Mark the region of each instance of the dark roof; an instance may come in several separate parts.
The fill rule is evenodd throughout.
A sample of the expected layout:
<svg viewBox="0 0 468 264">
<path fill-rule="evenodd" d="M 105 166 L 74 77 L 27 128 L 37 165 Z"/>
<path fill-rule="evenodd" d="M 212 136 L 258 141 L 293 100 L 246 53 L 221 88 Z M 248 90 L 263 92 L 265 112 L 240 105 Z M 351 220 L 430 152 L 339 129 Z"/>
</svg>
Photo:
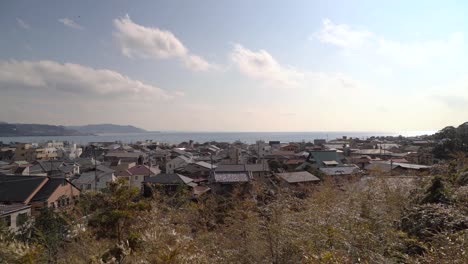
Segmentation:
<svg viewBox="0 0 468 264">
<path fill-rule="evenodd" d="M 218 167 L 214 170 L 217 172 L 257 172 L 270 171 L 269 165 L 265 163 L 266 164 L 224 164 L 218 165 Z"/>
<path fill-rule="evenodd" d="M 194 181 L 192 179 L 182 175 L 173 173 L 174 174 L 161 174 L 154 176 L 150 177 L 146 176 L 144 182 L 146 183 L 150 183 L 167 185 L 171 185 L 188 184 Z"/>
<path fill-rule="evenodd" d="M 0 175 L 0 201 L 5 202 L 25 202 L 30 195 L 45 181 L 47 181 L 47 177 L 37 176 L 28 176 L 6 175 Z"/>
<path fill-rule="evenodd" d="M 52 194 L 60 185 L 65 184 L 71 184 L 70 182 L 65 179 L 61 178 L 49 178 L 49 179 L 46 183 L 32 199 L 32 201 L 43 201 L 49 198 Z M 73 186 L 72 188 L 77 188 Z"/>
</svg>

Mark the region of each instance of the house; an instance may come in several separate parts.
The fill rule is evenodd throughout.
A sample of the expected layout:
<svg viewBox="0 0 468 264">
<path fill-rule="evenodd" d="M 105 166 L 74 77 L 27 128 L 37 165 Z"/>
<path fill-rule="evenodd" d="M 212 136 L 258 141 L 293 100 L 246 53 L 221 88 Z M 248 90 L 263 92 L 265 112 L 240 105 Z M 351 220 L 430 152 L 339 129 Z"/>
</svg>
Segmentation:
<svg viewBox="0 0 468 264">
<path fill-rule="evenodd" d="M 33 162 L 33 165 L 29 169 L 29 175 L 48 176 L 59 176 L 70 177 L 80 173 L 80 167 L 78 163 L 72 162 L 68 162 L 52 160 L 46 161 L 38 161 Z"/>
<path fill-rule="evenodd" d="M 207 178 L 210 174 L 211 171 L 217 168 L 217 166 L 207 162 L 203 161 L 197 161 L 199 162 L 195 162 L 187 164 L 182 170 L 187 173 L 187 175 L 191 178 Z"/>
<path fill-rule="evenodd" d="M 137 163 L 136 162 L 128 161 L 123 161 L 120 159 L 116 159 L 111 162 L 109 166 L 112 170 L 117 171 L 123 171 L 131 168 L 137 165 Z"/>
<path fill-rule="evenodd" d="M 175 173 L 173 172 L 177 169 L 179 169 L 184 167 L 193 161 L 191 157 L 183 155 L 181 155 L 172 159 L 166 163 L 166 173 Z"/>
<path fill-rule="evenodd" d="M 4 147 L 6 148 L 0 148 L 0 161 L 10 161 L 14 159 L 14 156 L 16 148 L 8 147 Z"/>
<path fill-rule="evenodd" d="M 156 167 L 150 167 L 146 165 L 137 165 L 125 171 L 129 174 L 126 176 L 120 176 L 119 174 L 119 177 L 123 177 L 127 179 L 130 186 L 133 187 L 140 189 L 144 180 L 145 176 L 152 176 L 157 175 L 161 173 L 160 169 Z"/>
<path fill-rule="evenodd" d="M 228 193 L 233 191 L 237 187 L 241 187 L 246 188 L 251 180 L 249 173 L 244 171 L 234 172 L 227 172 L 215 171 L 211 174 L 210 179 L 211 189 L 217 193 Z"/>
<path fill-rule="evenodd" d="M 153 190 L 159 186 L 163 188 L 164 192 L 169 193 L 175 192 L 181 188 L 189 188 L 193 193 L 193 188 L 197 186 L 197 184 L 191 178 L 184 176 L 180 174 L 172 173 L 174 174 L 167 174 L 163 173 L 165 174 L 161 174 L 154 176 L 150 177 L 146 176 L 143 182 L 143 192 L 144 196 L 151 196 Z"/>
<path fill-rule="evenodd" d="M 323 167 L 319 168 L 320 171 L 325 174 L 329 176 L 348 176 L 353 175 L 360 172 L 360 170 L 358 166 L 354 165 L 340 165 L 342 166 L 327 167 Z"/>
<path fill-rule="evenodd" d="M 310 151 L 307 160 L 307 162 L 311 164 L 315 167 L 318 168 L 334 166 L 338 166 L 342 164 L 342 157 L 340 153 L 339 153 L 335 150 L 326 150 L 322 151 Z"/>
<path fill-rule="evenodd" d="M 22 225 L 26 223 L 28 219 L 31 215 L 31 206 L 20 203 L 13 203 L 11 204 L 0 204 L 0 221 L 3 221 L 6 226 L 13 232 L 16 232 Z"/>
<path fill-rule="evenodd" d="M 94 170 L 95 166 L 99 165 L 102 163 L 99 161 L 93 159 L 95 158 L 79 158 L 72 160 L 77 164 L 78 164 L 80 168 L 80 172 L 85 172 L 90 170 Z"/>
<path fill-rule="evenodd" d="M 116 181 L 116 177 L 114 174 L 114 170 L 111 169 L 102 165 L 96 166 L 96 171 L 93 170 L 82 173 L 77 179 L 72 180 L 73 184 L 78 187 L 84 192 L 85 191 L 92 190 L 97 191 L 105 189 L 108 187 L 109 183 Z"/>
<path fill-rule="evenodd" d="M 277 173 L 274 175 L 279 179 L 286 183 L 288 185 L 309 184 L 313 183 L 317 183 L 321 180 L 320 179 L 312 174 L 306 171 L 301 171 L 297 172 L 293 172 Z"/>
<path fill-rule="evenodd" d="M 14 156 L 14 160 L 17 161 L 33 161 L 36 159 L 35 154 L 35 148 L 32 144 L 26 143 L 19 143 L 21 144 L 17 144 L 16 147 Z"/>
<path fill-rule="evenodd" d="M 364 155 L 372 157 L 370 158 L 374 158 L 378 157 L 384 159 L 390 158 L 394 153 L 390 151 L 383 149 L 358 149 L 356 150 L 352 150 L 351 155 L 357 155 L 361 156 Z"/>
<path fill-rule="evenodd" d="M 142 152 L 135 152 L 117 151 L 113 151 L 106 153 L 104 156 L 104 160 L 107 161 L 119 160 L 129 162 L 138 162 L 139 159 L 146 160 L 147 156 L 147 154 Z"/>
<path fill-rule="evenodd" d="M 39 176 L 0 175 L 0 203 L 20 203 L 26 205 L 31 205 L 31 210 L 33 215 L 37 214 L 41 208 L 47 207 L 59 209 L 73 205 L 80 193 L 80 190 L 69 181 L 65 179 Z"/>
<path fill-rule="evenodd" d="M 366 171 L 376 172 L 384 174 L 399 175 L 407 175 L 424 174 L 430 172 L 431 166 L 417 164 L 405 163 L 395 162 L 391 161 L 372 162 L 365 167 Z"/>
<path fill-rule="evenodd" d="M 287 151 L 298 152 L 300 148 L 301 147 L 297 144 L 296 144 L 291 143 L 284 146 L 281 146 L 280 149 L 282 151 Z"/>
<path fill-rule="evenodd" d="M 218 165 L 218 167 L 214 170 L 217 172 L 244 172 L 246 173 L 252 178 L 266 177 L 270 175 L 271 171 L 267 162 L 264 163 L 258 164 L 224 164 Z"/>
<path fill-rule="evenodd" d="M 283 162 L 292 158 L 296 157 L 295 152 L 293 151 L 287 151 L 275 150 L 277 151 L 272 151 L 272 152 L 264 156 L 265 159 L 271 160 L 275 160 Z"/>
</svg>

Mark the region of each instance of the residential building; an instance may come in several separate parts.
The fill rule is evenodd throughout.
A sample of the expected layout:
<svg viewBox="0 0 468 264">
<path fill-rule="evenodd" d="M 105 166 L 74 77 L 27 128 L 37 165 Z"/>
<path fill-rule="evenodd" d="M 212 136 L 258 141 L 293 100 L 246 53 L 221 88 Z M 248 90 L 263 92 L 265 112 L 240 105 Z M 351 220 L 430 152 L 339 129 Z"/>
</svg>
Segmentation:
<svg viewBox="0 0 468 264">
<path fill-rule="evenodd" d="M 174 173 L 175 170 L 178 169 L 182 168 L 189 164 L 193 162 L 192 157 L 189 157 L 184 155 L 180 155 L 170 160 L 166 163 L 166 173 Z"/>
<path fill-rule="evenodd" d="M 13 232 L 17 232 L 21 226 L 25 224 L 31 215 L 31 206 L 20 203 L 14 203 L 10 204 L 0 204 L 0 221 L 3 221 L 6 226 Z"/>
<path fill-rule="evenodd" d="M 116 176 L 114 174 L 114 170 L 102 165 L 98 165 L 95 170 L 88 171 L 83 173 L 76 179 L 72 180 L 73 184 L 81 189 L 81 191 L 100 191 L 107 188 L 111 182 L 113 182 L 116 180 Z"/>
<path fill-rule="evenodd" d="M 57 210 L 68 207 L 73 205 L 78 198 L 81 191 L 69 181 L 65 179 L 39 176 L 0 175 L 0 203 L 21 203 L 25 205 L 31 205 L 32 216 L 38 214 L 40 210 L 45 207 L 55 208 Z"/>
</svg>

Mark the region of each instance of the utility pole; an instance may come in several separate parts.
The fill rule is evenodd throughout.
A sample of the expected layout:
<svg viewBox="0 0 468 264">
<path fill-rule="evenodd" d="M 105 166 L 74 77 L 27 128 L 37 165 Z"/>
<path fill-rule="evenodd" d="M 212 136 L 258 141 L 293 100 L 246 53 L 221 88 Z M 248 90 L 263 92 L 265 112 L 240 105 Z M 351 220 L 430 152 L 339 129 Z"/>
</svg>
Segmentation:
<svg viewBox="0 0 468 264">
<path fill-rule="evenodd" d="M 97 191 L 97 163 L 95 150 L 95 146 L 93 143 L 91 146 L 93 154 L 94 160 L 94 177 L 95 175 L 94 180 L 94 191 Z"/>
</svg>

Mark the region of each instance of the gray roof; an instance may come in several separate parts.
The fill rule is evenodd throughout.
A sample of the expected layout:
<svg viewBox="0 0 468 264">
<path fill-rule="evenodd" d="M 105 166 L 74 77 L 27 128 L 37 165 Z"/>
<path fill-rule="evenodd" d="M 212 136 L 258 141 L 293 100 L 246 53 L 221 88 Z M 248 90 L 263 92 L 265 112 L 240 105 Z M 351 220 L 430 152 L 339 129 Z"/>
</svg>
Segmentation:
<svg viewBox="0 0 468 264">
<path fill-rule="evenodd" d="M 215 172 L 214 175 L 214 181 L 218 183 L 231 183 L 248 182 L 249 178 L 248 173 L 244 172 Z"/>
<path fill-rule="evenodd" d="M 141 156 L 145 157 L 147 155 L 143 152 L 108 152 L 108 153 L 104 155 L 107 157 L 124 158 L 138 158 Z"/>
<path fill-rule="evenodd" d="M 266 164 L 220 164 L 216 169 L 217 172 L 259 172 L 270 171 L 268 164 L 264 163 Z"/>
<path fill-rule="evenodd" d="M 412 169 L 416 170 L 425 169 L 429 169 L 432 167 L 430 166 L 416 164 L 402 163 L 394 163 L 392 164 L 406 169 Z"/>
<path fill-rule="evenodd" d="M 5 215 L 7 215 L 13 212 L 14 212 L 30 208 L 32 206 L 19 203 L 16 203 L 12 204 L 0 204 L 0 216 Z"/>
<path fill-rule="evenodd" d="M 331 176 L 342 175 L 350 175 L 358 172 L 359 170 L 360 169 L 356 166 L 339 166 L 337 167 L 332 167 L 320 168 L 320 172 L 321 171 L 327 175 Z"/>
<path fill-rule="evenodd" d="M 279 173 L 275 174 L 280 178 L 284 180 L 289 183 L 293 183 L 310 182 L 315 182 L 320 181 L 320 179 L 312 174 L 306 171 L 302 171 L 298 172 L 293 172 Z"/>
<path fill-rule="evenodd" d="M 392 155 L 393 153 L 387 150 L 379 149 L 359 149 L 357 150 L 352 152 L 353 154 L 366 155 Z"/>
<path fill-rule="evenodd" d="M 213 165 L 207 162 L 201 161 L 196 162 L 195 164 L 208 169 L 215 168 L 218 166 L 214 165 Z"/>
<path fill-rule="evenodd" d="M 149 183 L 167 185 L 174 185 L 185 184 L 189 185 L 194 181 L 190 178 L 179 174 L 172 173 L 174 174 L 159 174 L 155 176 L 151 176 L 151 177 L 146 176 L 144 181 L 145 183 Z"/>
<path fill-rule="evenodd" d="M 394 169 L 398 167 L 406 169 L 416 170 L 420 170 L 429 169 L 432 167 L 430 166 L 415 164 L 403 163 L 399 163 L 393 162 L 395 163 L 390 163 L 390 161 L 383 161 L 379 162 L 372 162 L 364 167 L 368 170 L 373 170 L 390 171 L 390 169 Z"/>
</svg>

